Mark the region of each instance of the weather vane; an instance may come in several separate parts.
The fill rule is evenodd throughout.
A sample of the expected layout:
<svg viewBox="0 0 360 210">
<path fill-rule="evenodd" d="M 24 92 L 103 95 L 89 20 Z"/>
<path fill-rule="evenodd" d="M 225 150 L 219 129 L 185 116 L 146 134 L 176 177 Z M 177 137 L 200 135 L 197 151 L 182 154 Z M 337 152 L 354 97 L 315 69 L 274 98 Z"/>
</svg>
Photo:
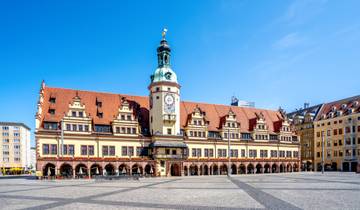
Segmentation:
<svg viewBox="0 0 360 210">
<path fill-rule="evenodd" d="M 168 30 L 166 29 L 168 28 L 164 28 L 162 32 L 162 37 L 165 41 L 165 37 Z"/>
</svg>

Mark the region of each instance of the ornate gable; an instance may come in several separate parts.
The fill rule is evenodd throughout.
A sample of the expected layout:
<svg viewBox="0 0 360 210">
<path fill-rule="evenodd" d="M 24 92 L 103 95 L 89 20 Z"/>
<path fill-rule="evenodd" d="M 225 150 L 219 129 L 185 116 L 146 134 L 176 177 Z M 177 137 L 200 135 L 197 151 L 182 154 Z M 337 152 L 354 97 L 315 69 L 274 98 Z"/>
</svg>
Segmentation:
<svg viewBox="0 0 360 210">
<path fill-rule="evenodd" d="M 127 136 L 127 135 L 134 136 L 138 135 L 140 128 L 137 117 L 134 110 L 133 106 L 131 106 L 131 104 L 125 97 L 121 97 L 120 100 L 120 105 L 118 109 L 118 113 L 117 116 L 114 116 L 114 119 L 112 124 L 113 130 L 114 135 Z"/>
</svg>

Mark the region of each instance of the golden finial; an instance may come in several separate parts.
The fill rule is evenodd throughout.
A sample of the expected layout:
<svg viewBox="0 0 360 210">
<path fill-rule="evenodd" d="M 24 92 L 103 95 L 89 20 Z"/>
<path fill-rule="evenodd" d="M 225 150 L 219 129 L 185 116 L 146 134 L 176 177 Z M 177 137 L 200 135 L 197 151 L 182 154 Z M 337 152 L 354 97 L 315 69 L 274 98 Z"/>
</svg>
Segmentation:
<svg viewBox="0 0 360 210">
<path fill-rule="evenodd" d="M 167 30 L 167 28 L 164 28 L 162 32 L 162 38 L 164 41 L 166 36 Z"/>
</svg>

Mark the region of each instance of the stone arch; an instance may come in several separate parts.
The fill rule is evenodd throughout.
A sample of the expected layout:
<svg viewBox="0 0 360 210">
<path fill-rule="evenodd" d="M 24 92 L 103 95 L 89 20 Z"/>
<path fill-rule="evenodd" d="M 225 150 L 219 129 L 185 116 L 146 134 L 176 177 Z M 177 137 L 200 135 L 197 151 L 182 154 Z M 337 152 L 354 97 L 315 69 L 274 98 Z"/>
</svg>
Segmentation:
<svg viewBox="0 0 360 210">
<path fill-rule="evenodd" d="M 73 168 L 70 164 L 66 163 L 63 163 L 60 167 L 60 175 L 65 178 L 72 178 L 73 176 Z"/>
<path fill-rule="evenodd" d="M 186 166 L 184 166 L 184 175 L 187 176 L 188 176 L 188 167 Z"/>
<path fill-rule="evenodd" d="M 135 164 L 132 166 L 132 170 L 130 171 L 132 171 L 132 175 L 142 175 L 143 174 L 143 170 L 142 166 L 138 165 L 140 164 Z"/>
<path fill-rule="evenodd" d="M 204 164 L 203 167 L 203 175 L 209 175 L 209 168 L 207 164 Z"/>
<path fill-rule="evenodd" d="M 264 173 L 270 173 L 271 171 L 269 162 L 268 164 L 267 162 L 264 166 Z"/>
<path fill-rule="evenodd" d="M 228 171 L 227 165 L 226 164 L 222 164 L 220 167 L 220 175 L 227 175 Z"/>
<path fill-rule="evenodd" d="M 273 163 L 272 166 L 272 173 L 278 173 L 278 165 L 275 163 Z"/>
<path fill-rule="evenodd" d="M 191 167 L 189 168 L 190 170 L 190 174 L 191 176 L 198 175 L 199 175 L 199 173 L 198 166 L 193 164 L 189 166 Z"/>
<path fill-rule="evenodd" d="M 299 172 L 299 166 L 296 162 L 295 164 L 294 162 L 293 167 L 294 172 Z"/>
<path fill-rule="evenodd" d="M 56 168 L 55 164 L 51 163 L 47 163 L 43 168 L 43 176 L 55 176 L 56 174 Z"/>
<path fill-rule="evenodd" d="M 292 165 L 289 163 L 288 162 L 286 169 L 287 172 L 292 172 Z"/>
<path fill-rule="evenodd" d="M 130 168 L 127 164 L 123 163 L 119 166 L 119 174 L 122 175 L 130 175 Z"/>
<path fill-rule="evenodd" d="M 93 176 L 98 176 L 103 174 L 103 170 L 102 168 L 99 164 L 95 163 L 91 165 L 90 170 L 90 175 Z"/>
<path fill-rule="evenodd" d="M 280 173 L 284 173 L 286 170 L 285 165 L 286 164 L 282 163 L 280 165 Z"/>
<path fill-rule="evenodd" d="M 247 167 L 247 173 L 249 174 L 253 174 L 255 172 L 254 169 L 254 165 L 251 163 L 249 163 Z"/>
<path fill-rule="evenodd" d="M 115 175 L 115 168 L 113 164 L 109 163 L 106 165 L 105 165 L 104 169 L 105 169 L 104 171 L 106 176 L 111 176 Z"/>
<path fill-rule="evenodd" d="M 212 175 L 219 175 L 219 169 L 217 165 L 217 164 L 214 163 L 211 167 L 211 168 Z"/>
<path fill-rule="evenodd" d="M 263 168 L 262 164 L 258 163 L 256 166 L 256 172 L 257 174 L 262 173 L 263 173 Z"/>
<path fill-rule="evenodd" d="M 87 166 L 84 163 L 80 163 L 76 165 L 75 170 L 75 175 L 79 177 L 87 176 L 88 174 L 88 170 Z"/>
<path fill-rule="evenodd" d="M 155 170 L 153 165 L 148 163 L 148 164 L 145 165 L 145 175 L 152 176 L 154 176 L 155 172 L 154 174 Z"/>
<path fill-rule="evenodd" d="M 244 164 L 240 164 L 240 166 L 238 168 L 238 173 L 241 174 L 246 174 L 246 166 Z"/>
<path fill-rule="evenodd" d="M 181 168 L 179 164 L 175 163 L 173 163 L 172 165 L 171 163 L 170 171 L 170 175 L 173 176 L 181 176 Z"/>
<path fill-rule="evenodd" d="M 237 173 L 237 166 L 234 164 L 232 164 L 231 167 L 231 174 L 232 174 L 236 175 Z"/>
</svg>

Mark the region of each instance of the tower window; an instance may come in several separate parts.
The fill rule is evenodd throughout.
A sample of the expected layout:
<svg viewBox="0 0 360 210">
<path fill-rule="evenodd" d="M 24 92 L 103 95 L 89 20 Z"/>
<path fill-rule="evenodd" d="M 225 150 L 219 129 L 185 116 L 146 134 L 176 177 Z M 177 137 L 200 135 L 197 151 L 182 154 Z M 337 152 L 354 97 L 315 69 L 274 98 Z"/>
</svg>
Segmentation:
<svg viewBox="0 0 360 210">
<path fill-rule="evenodd" d="M 159 99 L 159 96 L 156 96 L 156 99 Z"/>
<path fill-rule="evenodd" d="M 156 92 L 159 92 L 160 90 L 160 88 L 158 87 L 156 87 Z"/>
<path fill-rule="evenodd" d="M 55 113 L 55 109 L 49 109 L 48 113 L 52 115 L 56 114 Z"/>
<path fill-rule="evenodd" d="M 170 128 L 167 129 L 167 134 L 170 135 L 171 135 L 172 131 L 172 129 Z"/>
<path fill-rule="evenodd" d="M 56 98 L 54 97 L 50 97 L 49 102 L 53 104 L 56 102 Z"/>
<path fill-rule="evenodd" d="M 169 87 L 166 89 L 169 91 L 171 91 L 171 88 Z"/>
</svg>

